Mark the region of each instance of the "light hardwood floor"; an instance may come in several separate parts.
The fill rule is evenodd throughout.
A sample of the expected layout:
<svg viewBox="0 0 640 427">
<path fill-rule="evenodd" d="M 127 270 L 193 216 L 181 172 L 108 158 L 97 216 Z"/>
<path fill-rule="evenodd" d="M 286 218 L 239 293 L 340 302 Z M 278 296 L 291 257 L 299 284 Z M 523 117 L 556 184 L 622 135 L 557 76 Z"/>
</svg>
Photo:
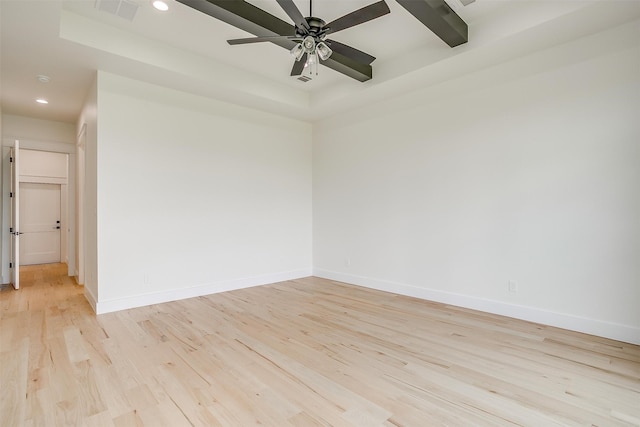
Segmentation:
<svg viewBox="0 0 640 427">
<path fill-rule="evenodd" d="M 521 425 L 525 426 L 584 425 L 611 426 L 640 425 L 640 347 L 596 337 L 315 278 L 304 279 L 95 316 L 83 296 L 83 288 L 64 275 L 66 265 L 22 268 L 22 290 L 0 289 L 0 426 L 62 425 L 69 426 L 303 426 L 464 426 Z"/>
</svg>

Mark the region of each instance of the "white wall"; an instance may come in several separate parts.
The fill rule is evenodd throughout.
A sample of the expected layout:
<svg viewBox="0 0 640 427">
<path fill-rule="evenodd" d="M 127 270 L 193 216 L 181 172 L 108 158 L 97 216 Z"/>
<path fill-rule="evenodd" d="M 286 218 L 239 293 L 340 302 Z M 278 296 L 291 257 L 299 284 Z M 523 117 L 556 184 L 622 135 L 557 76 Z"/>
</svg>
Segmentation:
<svg viewBox="0 0 640 427">
<path fill-rule="evenodd" d="M 78 236 L 82 239 L 82 243 L 78 245 L 81 255 L 78 259 L 82 264 L 78 271 L 84 272 L 78 278 L 80 283 L 85 284 L 84 293 L 95 311 L 100 294 L 98 284 L 98 262 L 97 257 L 98 249 L 97 226 L 97 99 L 97 76 L 87 94 L 78 122 L 77 131 L 79 135 L 84 131 L 83 141 L 85 147 L 79 147 L 78 155 L 83 157 L 76 165 L 84 164 L 84 170 L 77 170 L 78 182 L 76 189 L 84 189 L 84 194 L 75 193 L 82 207 L 77 209 L 82 218 L 78 223 L 78 227 L 83 227 L 77 230 Z"/>
<path fill-rule="evenodd" d="M 15 139 L 39 141 L 52 141 L 73 144 L 75 141 L 75 126 L 69 123 L 45 120 L 37 119 L 29 117 L 5 114 L 3 117 L 3 125 L 2 134 L 4 139 Z"/>
<path fill-rule="evenodd" d="M 333 122 L 320 123 L 314 130 L 313 174 L 314 275 L 507 315 L 632 342 L 640 343 L 640 92 L 640 51 L 636 27 L 627 26 L 511 62 L 437 87 L 417 88 L 414 94 L 341 117 Z M 508 292 L 508 281 L 515 281 L 519 292 Z"/>
<path fill-rule="evenodd" d="M 166 89 L 100 72 L 98 76 L 97 191 L 98 288 L 97 311 L 101 312 L 311 275 L 311 125 Z"/>
<path fill-rule="evenodd" d="M 62 183 L 67 183 L 68 173 L 68 155 L 61 153 L 23 149 L 20 154 L 20 169 L 21 181 L 29 180 L 31 182 Z"/>
</svg>

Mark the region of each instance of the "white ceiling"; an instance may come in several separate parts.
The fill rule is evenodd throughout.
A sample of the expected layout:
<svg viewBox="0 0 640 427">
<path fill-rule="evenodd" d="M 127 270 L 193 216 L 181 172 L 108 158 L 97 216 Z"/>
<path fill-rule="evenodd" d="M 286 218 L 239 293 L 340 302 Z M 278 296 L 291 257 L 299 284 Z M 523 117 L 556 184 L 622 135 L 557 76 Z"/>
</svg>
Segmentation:
<svg viewBox="0 0 640 427">
<path fill-rule="evenodd" d="M 75 123 L 97 69 L 172 88 L 309 121 L 315 121 L 374 102 L 382 102 L 389 97 L 432 85 L 625 23 L 640 19 L 640 0 L 478 0 L 465 8 L 458 0 L 447 1 L 469 25 L 469 43 L 451 49 L 393 0 L 387 0 L 391 13 L 375 20 L 337 33 L 331 37 L 377 57 L 373 64 L 373 80 L 361 83 L 323 66 L 311 82 L 303 83 L 288 75 L 294 60 L 286 50 L 270 43 L 230 46 L 225 40 L 251 35 L 172 0 L 167 0 L 171 10 L 161 13 L 151 6 L 151 0 L 137 0 L 139 8 L 133 22 L 95 9 L 95 0 L 0 0 L 0 81 L 2 113 Z M 376 0 L 315 0 L 312 13 L 328 22 Z M 250 0 L 253 4 L 286 21 L 290 20 L 274 0 Z M 304 16 L 308 15 L 309 1 L 295 1 Z M 50 102 L 47 106 L 35 103 L 36 97 L 46 97 Z M 37 75 L 48 75 L 52 80 L 46 84 L 38 81 Z"/>
</svg>

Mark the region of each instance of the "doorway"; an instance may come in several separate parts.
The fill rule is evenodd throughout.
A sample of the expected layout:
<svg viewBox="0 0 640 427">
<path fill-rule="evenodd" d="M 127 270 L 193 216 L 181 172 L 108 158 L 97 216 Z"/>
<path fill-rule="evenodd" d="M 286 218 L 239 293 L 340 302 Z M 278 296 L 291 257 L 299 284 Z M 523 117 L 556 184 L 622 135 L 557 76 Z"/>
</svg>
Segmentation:
<svg viewBox="0 0 640 427">
<path fill-rule="evenodd" d="M 20 265 L 27 265 L 57 263 L 61 263 L 61 186 L 58 184 L 36 183 L 22 182 L 20 186 L 20 225 L 21 229 L 20 260 Z"/>
<path fill-rule="evenodd" d="M 54 198 L 60 202 L 58 218 L 34 222 L 46 223 L 46 227 L 55 227 L 59 238 L 59 244 L 54 243 L 55 237 L 49 239 L 48 248 L 33 251 L 35 252 L 48 253 L 48 258 L 26 262 L 56 262 L 67 265 L 68 274 L 73 276 L 76 271 L 76 190 L 75 167 L 76 162 L 75 145 L 60 142 L 28 141 L 12 141 L 3 141 L 2 152 L 2 212 L 1 218 L 2 226 L 1 258 L 0 266 L 2 283 L 12 283 L 17 290 L 19 286 L 19 267 L 24 264 L 20 259 L 20 254 L 26 252 L 20 247 L 25 239 L 24 229 L 19 223 L 20 217 L 20 190 L 24 183 L 33 184 L 54 184 L 60 191 L 60 196 Z M 60 229 L 56 229 L 58 219 L 60 223 Z M 59 255 L 55 254 L 58 247 Z M 54 224 L 48 224 L 53 220 Z"/>
</svg>

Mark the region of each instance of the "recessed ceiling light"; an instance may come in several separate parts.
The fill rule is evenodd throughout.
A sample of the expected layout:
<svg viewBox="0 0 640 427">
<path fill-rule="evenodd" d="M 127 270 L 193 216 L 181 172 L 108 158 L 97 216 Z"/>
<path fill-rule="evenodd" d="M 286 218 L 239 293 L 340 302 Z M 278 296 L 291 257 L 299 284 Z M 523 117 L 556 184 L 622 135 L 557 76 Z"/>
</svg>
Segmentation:
<svg viewBox="0 0 640 427">
<path fill-rule="evenodd" d="M 166 11 L 169 9 L 168 4 L 161 0 L 156 0 L 152 3 L 154 7 L 155 8 L 160 11 Z"/>
<path fill-rule="evenodd" d="M 48 101 L 47 100 L 42 98 L 38 98 L 37 100 L 36 98 L 36 102 L 42 104 L 48 104 Z"/>
</svg>

